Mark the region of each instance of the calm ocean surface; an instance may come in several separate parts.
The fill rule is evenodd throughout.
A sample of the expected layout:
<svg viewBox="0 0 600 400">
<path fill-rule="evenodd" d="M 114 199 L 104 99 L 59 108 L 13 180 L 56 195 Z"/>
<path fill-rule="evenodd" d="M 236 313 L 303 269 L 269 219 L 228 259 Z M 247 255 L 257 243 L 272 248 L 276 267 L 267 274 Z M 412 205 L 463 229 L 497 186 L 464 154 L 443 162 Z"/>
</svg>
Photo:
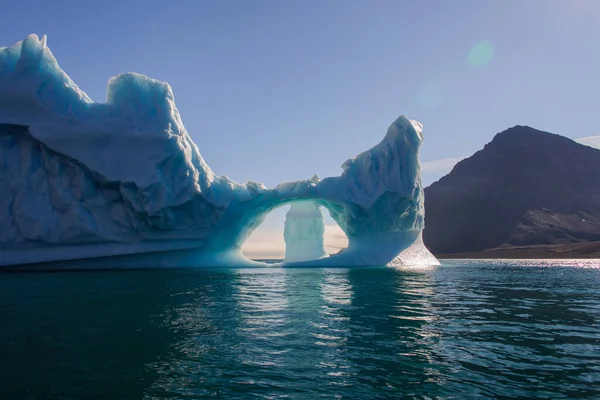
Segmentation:
<svg viewBox="0 0 600 400">
<path fill-rule="evenodd" d="M 0 399 L 111 399 L 278 398 L 301 399 L 328 398 L 379 398 L 456 399 L 495 398 L 600 399 L 600 261 L 566 261 L 447 261 L 440 267 L 423 270 L 382 268 L 340 269 L 206 269 L 17 273 L 0 273 Z"/>
</svg>

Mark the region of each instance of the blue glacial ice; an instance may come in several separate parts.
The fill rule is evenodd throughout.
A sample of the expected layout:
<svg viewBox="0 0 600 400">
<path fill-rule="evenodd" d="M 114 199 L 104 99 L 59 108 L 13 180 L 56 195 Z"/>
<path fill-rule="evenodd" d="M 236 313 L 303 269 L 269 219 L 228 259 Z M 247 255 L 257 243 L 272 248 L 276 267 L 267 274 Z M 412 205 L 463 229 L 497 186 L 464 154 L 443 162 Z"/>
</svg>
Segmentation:
<svg viewBox="0 0 600 400">
<path fill-rule="evenodd" d="M 325 226 L 322 212 L 319 206 L 311 201 L 301 201 L 292 203 L 290 208 L 286 215 L 284 230 L 284 237 L 286 248 L 284 263 L 314 260 L 324 258 L 329 256 L 325 248 L 324 241 Z M 316 176 L 315 176 L 312 181 L 317 181 Z"/>
<path fill-rule="evenodd" d="M 40 269 L 39 263 L 88 259 L 73 266 L 92 265 L 95 259 L 116 256 L 95 265 L 159 267 L 194 266 L 260 266 L 242 255 L 241 246 L 271 210 L 284 204 L 307 200 L 326 208 L 348 237 L 349 247 L 340 254 L 310 261 L 288 262 L 288 266 L 432 265 L 438 262 L 422 244 L 421 236 L 424 220 L 423 193 L 417 152 L 423 139 L 421 124 L 401 116 L 391 125 L 382 141 L 370 149 L 345 162 L 341 176 L 283 183 L 272 189 L 253 181 L 240 184 L 212 172 L 184 127 L 169 84 L 134 73 L 117 75 L 108 81 L 106 103 L 95 103 L 61 70 L 43 38 L 31 35 L 11 47 L 0 48 L 0 237 L 0 267 L 29 265 Z"/>
</svg>

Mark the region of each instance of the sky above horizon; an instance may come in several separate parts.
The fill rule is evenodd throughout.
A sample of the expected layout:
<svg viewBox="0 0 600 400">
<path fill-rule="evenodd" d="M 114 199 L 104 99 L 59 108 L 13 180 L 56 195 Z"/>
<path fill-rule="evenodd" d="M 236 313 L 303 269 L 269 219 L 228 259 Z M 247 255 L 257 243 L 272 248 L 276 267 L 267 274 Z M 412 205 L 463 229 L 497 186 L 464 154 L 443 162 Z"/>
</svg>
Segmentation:
<svg viewBox="0 0 600 400">
<path fill-rule="evenodd" d="M 425 185 L 447 173 L 455 162 L 482 148 L 497 133 L 515 125 L 527 125 L 573 138 L 585 138 L 584 144 L 600 144 L 597 97 L 600 92 L 600 0 L 533 0 L 523 1 L 481 0 L 365 1 L 283 1 L 269 0 L 237 1 L 30 1 L 26 3 L 10 0 L 3 2 L 3 22 L 0 26 L 0 46 L 9 46 L 33 33 L 48 35 L 48 44 L 61 66 L 94 101 L 104 102 L 107 79 L 121 72 L 138 72 L 170 83 L 185 126 L 213 171 L 241 182 L 252 179 L 272 187 L 283 181 L 339 175 L 342 162 L 381 141 L 389 124 L 402 114 L 424 123 L 425 141 L 420 151 Z"/>
</svg>

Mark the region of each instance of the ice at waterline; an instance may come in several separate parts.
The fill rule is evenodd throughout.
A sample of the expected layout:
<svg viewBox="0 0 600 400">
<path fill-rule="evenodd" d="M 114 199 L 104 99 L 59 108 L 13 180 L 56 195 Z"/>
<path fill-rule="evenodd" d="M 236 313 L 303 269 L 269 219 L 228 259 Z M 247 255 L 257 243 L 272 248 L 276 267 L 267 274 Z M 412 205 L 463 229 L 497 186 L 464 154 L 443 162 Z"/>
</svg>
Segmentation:
<svg viewBox="0 0 600 400">
<path fill-rule="evenodd" d="M 106 103 L 95 103 L 61 70 L 43 38 L 31 35 L 11 47 L 0 48 L 0 219 L 0 267 L 41 268 L 39 263 L 87 259 L 93 261 L 71 264 L 114 267 L 263 266 L 242 256 L 241 245 L 271 210 L 284 204 L 310 199 L 326 209 L 348 237 L 349 247 L 340 254 L 309 261 L 283 263 L 288 266 L 432 265 L 438 262 L 422 244 L 421 235 L 424 219 L 423 195 L 417 151 L 423 139 L 421 124 L 402 116 L 392 123 L 382 141 L 370 149 L 343 163 L 341 176 L 283 183 L 272 189 L 252 180 L 242 184 L 214 174 L 185 130 L 168 84 L 134 73 L 117 75 L 108 81 Z M 109 261 L 97 258 L 120 256 Z"/>
</svg>

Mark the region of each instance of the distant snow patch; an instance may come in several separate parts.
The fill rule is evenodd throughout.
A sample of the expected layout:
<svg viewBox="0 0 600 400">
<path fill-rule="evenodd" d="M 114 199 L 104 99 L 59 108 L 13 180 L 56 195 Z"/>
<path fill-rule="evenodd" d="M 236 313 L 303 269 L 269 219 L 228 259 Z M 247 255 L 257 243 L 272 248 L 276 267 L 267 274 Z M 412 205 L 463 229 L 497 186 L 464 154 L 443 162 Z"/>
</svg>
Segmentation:
<svg viewBox="0 0 600 400">
<path fill-rule="evenodd" d="M 581 144 L 600 149 L 600 135 L 596 135 L 598 136 L 593 136 L 574 139 L 577 142 Z"/>
</svg>

